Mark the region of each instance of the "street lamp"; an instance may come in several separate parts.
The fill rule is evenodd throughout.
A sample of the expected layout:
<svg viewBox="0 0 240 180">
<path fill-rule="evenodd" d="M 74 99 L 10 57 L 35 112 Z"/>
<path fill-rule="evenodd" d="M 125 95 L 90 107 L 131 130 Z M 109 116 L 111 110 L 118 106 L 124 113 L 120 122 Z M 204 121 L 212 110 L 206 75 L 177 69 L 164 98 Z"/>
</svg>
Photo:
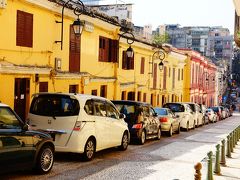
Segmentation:
<svg viewBox="0 0 240 180">
<path fill-rule="evenodd" d="M 126 54 L 128 58 L 132 58 L 134 56 L 134 52 L 132 46 L 131 48 L 131 44 L 133 44 L 135 40 L 135 38 L 132 32 L 128 31 L 125 31 L 125 32 L 119 35 L 119 39 L 122 37 L 127 38 L 127 42 L 129 46 L 127 50 L 126 49 Z"/>
<path fill-rule="evenodd" d="M 69 0 L 67 1 L 63 4 L 61 17 L 61 21 L 56 21 L 56 23 L 60 23 L 61 25 L 61 40 L 57 41 L 54 42 L 57 43 L 61 43 L 61 51 L 63 48 L 63 36 L 64 32 L 63 31 L 64 27 L 63 29 L 64 23 L 64 10 L 65 8 L 68 4 L 70 2 L 74 3 L 76 6 L 74 8 L 74 13 L 77 17 L 78 16 L 77 20 L 74 21 L 72 25 L 74 30 L 74 32 L 76 36 L 80 36 L 82 32 L 84 25 L 84 21 L 81 21 L 79 18 L 79 17 L 82 13 L 83 12 L 85 11 L 85 7 L 82 1 L 78 0 L 79 1 Z"/>
<path fill-rule="evenodd" d="M 165 53 L 164 49 L 160 49 L 160 50 L 155 51 L 153 55 L 152 56 L 152 61 L 150 63 L 152 66 L 152 71 L 150 74 L 154 75 L 153 74 L 153 72 L 152 74 L 153 70 L 153 61 L 156 60 L 160 60 L 159 64 L 158 65 L 160 71 L 162 71 L 164 66 L 163 60 L 164 60 L 166 56 Z"/>
</svg>

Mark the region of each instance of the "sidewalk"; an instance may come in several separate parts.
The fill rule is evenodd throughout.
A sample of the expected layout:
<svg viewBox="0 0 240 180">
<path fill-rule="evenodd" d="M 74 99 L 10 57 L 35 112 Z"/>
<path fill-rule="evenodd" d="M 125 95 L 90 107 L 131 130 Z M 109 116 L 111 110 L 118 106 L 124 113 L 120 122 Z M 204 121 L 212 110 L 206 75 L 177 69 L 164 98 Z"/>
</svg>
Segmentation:
<svg viewBox="0 0 240 180">
<path fill-rule="evenodd" d="M 226 139 L 227 135 L 228 135 L 240 125 L 240 112 L 235 112 L 233 116 L 226 119 L 222 121 L 204 126 L 206 130 L 201 130 L 201 127 L 197 128 L 193 131 L 192 135 L 184 137 L 177 142 L 170 143 L 165 146 L 150 153 L 153 156 L 162 157 L 166 160 L 160 161 L 153 165 L 147 168 L 153 172 L 149 175 L 141 179 L 148 180 L 159 180 L 193 180 L 195 171 L 194 167 L 199 161 L 202 165 L 201 176 L 203 180 L 207 180 L 207 153 L 212 150 L 214 157 L 216 152 L 216 145 L 221 143 L 221 140 Z M 240 141 L 238 141 L 238 145 L 236 145 L 234 149 L 234 153 L 231 152 L 232 158 L 226 158 L 226 167 L 221 166 L 221 175 L 216 175 L 213 173 L 214 180 L 235 180 L 240 179 Z M 215 163 L 215 157 L 213 160 L 212 168 L 214 171 Z"/>
<path fill-rule="evenodd" d="M 232 158 L 226 158 L 226 167 L 221 166 L 221 174 L 220 176 L 214 175 L 214 179 L 219 180 L 235 180 L 240 179 L 240 141 L 238 141 L 238 145 L 234 148 L 234 153 L 230 154 L 232 155 Z"/>
</svg>

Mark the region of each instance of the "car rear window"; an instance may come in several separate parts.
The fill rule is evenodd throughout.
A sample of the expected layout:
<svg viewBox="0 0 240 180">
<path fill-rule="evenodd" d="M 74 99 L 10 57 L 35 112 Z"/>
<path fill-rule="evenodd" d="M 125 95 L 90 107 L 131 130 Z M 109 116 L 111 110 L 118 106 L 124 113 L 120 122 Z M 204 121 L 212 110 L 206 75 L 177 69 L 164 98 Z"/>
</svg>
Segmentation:
<svg viewBox="0 0 240 180">
<path fill-rule="evenodd" d="M 136 106 L 132 104 L 126 105 L 128 104 L 120 104 L 114 103 L 114 104 L 121 114 L 122 113 L 126 115 L 125 121 L 134 123 L 135 122 L 137 118 L 137 114 L 139 113 L 139 106 Z"/>
<path fill-rule="evenodd" d="M 166 104 L 162 107 L 167 108 L 168 108 L 172 110 L 172 112 L 184 112 L 185 110 L 184 106 L 180 104 L 170 103 L 168 104 Z"/>
<path fill-rule="evenodd" d="M 166 109 L 156 108 L 154 109 L 158 115 L 168 115 L 167 110 Z"/>
<path fill-rule="evenodd" d="M 70 96 L 58 95 L 54 95 L 50 94 L 52 95 L 39 95 L 33 98 L 30 109 L 30 113 L 38 115 L 47 116 L 74 116 L 79 114 L 79 108 L 80 110 L 79 102 L 75 99 L 71 98 Z"/>
<path fill-rule="evenodd" d="M 212 108 L 214 112 L 219 112 L 219 108 L 217 107 L 212 107 Z"/>
</svg>

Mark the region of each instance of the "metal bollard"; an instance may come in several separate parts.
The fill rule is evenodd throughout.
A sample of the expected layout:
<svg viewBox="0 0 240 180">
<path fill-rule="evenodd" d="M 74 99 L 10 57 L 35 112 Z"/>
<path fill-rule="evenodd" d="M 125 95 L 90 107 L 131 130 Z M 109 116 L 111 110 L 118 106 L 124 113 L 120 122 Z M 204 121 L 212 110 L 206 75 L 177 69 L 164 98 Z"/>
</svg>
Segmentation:
<svg viewBox="0 0 240 180">
<path fill-rule="evenodd" d="M 208 169 L 207 176 L 206 180 L 213 180 L 212 164 L 212 153 L 213 155 L 212 151 L 211 151 L 207 153 L 208 158 L 207 162 L 208 160 Z"/>
<path fill-rule="evenodd" d="M 226 162 L 225 153 L 225 139 L 224 139 L 220 142 L 222 143 L 221 148 L 221 157 L 220 164 L 224 166 L 226 166 Z"/>
<path fill-rule="evenodd" d="M 231 153 L 230 140 L 230 135 L 227 135 L 227 152 L 226 156 L 230 158 L 231 158 Z"/>
<path fill-rule="evenodd" d="M 235 129 L 232 133 L 232 145 L 234 149 L 235 146 Z"/>
<path fill-rule="evenodd" d="M 235 145 L 239 144 L 238 143 L 238 133 L 236 128 L 235 130 Z"/>
<path fill-rule="evenodd" d="M 231 132 L 230 134 L 230 149 L 232 153 L 233 151 L 233 137 Z"/>
<path fill-rule="evenodd" d="M 219 157 L 220 153 L 219 148 L 220 150 L 220 144 L 217 144 L 216 147 L 216 153 L 215 166 L 214 173 L 218 175 L 220 175 L 221 169 L 220 168 L 220 164 Z"/>
<path fill-rule="evenodd" d="M 199 161 L 194 167 L 195 171 L 195 175 L 194 173 L 195 180 L 201 180 L 201 176 L 202 174 L 201 173 L 202 165 Z"/>
</svg>

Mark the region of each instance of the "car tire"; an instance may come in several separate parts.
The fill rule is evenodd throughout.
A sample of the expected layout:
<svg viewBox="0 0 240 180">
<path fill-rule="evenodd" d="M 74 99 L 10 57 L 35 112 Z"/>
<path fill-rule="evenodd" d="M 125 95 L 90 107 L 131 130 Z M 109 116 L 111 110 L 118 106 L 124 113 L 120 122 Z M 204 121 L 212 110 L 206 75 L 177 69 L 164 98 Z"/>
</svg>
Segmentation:
<svg viewBox="0 0 240 180">
<path fill-rule="evenodd" d="M 161 139 L 161 127 L 159 127 L 157 134 L 157 135 L 156 139 L 159 140 Z"/>
<path fill-rule="evenodd" d="M 145 130 L 142 130 L 141 134 L 139 138 L 139 144 L 143 145 L 144 144 L 146 139 L 146 135 Z"/>
<path fill-rule="evenodd" d="M 129 132 L 125 131 L 122 137 L 121 147 L 120 145 L 119 148 L 119 149 L 123 151 L 126 150 L 129 144 L 129 140 L 128 133 Z"/>
<path fill-rule="evenodd" d="M 45 174 L 47 173 L 52 169 L 54 161 L 54 152 L 53 147 L 52 147 L 48 145 L 44 145 L 40 150 L 37 157 L 36 165 L 35 167 L 38 173 L 41 174 Z"/>
<path fill-rule="evenodd" d="M 180 124 L 179 123 L 178 128 L 176 132 L 178 134 L 180 134 L 181 128 Z"/>
<path fill-rule="evenodd" d="M 170 138 L 173 134 L 173 129 L 171 124 L 169 131 L 168 130 L 168 135 Z"/>
<path fill-rule="evenodd" d="M 95 154 L 96 144 L 94 139 L 93 138 L 89 138 L 86 143 L 84 149 L 83 158 L 85 161 L 89 161 L 93 159 Z"/>
</svg>

